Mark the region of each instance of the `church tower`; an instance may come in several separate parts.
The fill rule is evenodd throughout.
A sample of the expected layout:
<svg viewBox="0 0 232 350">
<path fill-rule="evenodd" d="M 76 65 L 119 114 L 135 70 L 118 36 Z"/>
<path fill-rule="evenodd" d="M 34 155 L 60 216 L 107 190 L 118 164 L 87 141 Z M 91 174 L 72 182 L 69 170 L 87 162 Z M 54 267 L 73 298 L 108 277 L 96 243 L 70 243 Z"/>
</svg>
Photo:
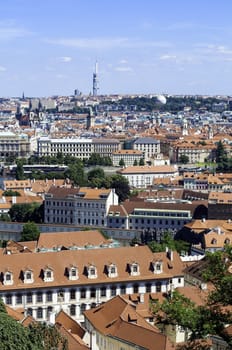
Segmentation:
<svg viewBox="0 0 232 350">
<path fill-rule="evenodd" d="M 89 112 L 86 118 L 86 129 L 88 130 L 93 127 L 94 127 L 95 121 L 95 117 L 93 113 L 92 107 L 89 107 Z"/>
<path fill-rule="evenodd" d="M 186 119 L 184 117 L 181 128 L 182 130 L 182 136 L 187 136 L 188 134 L 188 123 Z"/>
</svg>

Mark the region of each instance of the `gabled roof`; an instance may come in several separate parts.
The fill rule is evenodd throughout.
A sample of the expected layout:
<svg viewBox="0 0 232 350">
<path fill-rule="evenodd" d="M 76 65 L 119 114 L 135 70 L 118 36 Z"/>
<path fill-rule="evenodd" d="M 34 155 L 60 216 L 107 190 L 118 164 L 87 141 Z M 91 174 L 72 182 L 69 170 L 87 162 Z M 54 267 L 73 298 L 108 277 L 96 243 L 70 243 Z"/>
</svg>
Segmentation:
<svg viewBox="0 0 232 350">
<path fill-rule="evenodd" d="M 160 142 L 160 141 L 152 137 L 142 137 L 138 138 L 137 140 L 135 140 L 134 144 L 159 144 Z"/>
<path fill-rule="evenodd" d="M 99 189 L 87 187 L 72 188 L 52 186 L 47 193 L 53 196 L 51 197 L 57 199 L 61 198 L 64 199 L 70 196 L 80 196 L 84 199 L 101 199 L 103 195 L 104 196 L 108 196 L 111 190 L 112 189 Z"/>
<path fill-rule="evenodd" d="M 143 347 L 149 350 L 154 349 L 154 343 L 159 350 L 167 349 L 167 337 L 157 331 L 157 329 L 148 323 L 136 311 L 134 304 L 120 296 L 116 296 L 116 297 L 97 307 L 84 312 L 84 315 L 97 331 L 104 335 L 135 345 Z"/>
<path fill-rule="evenodd" d="M 182 270 L 183 264 L 178 254 L 174 251 L 172 265 L 174 266 L 170 268 L 169 259 L 165 253 L 152 253 L 150 249 L 146 246 L 138 246 L 136 247 L 126 247 L 84 250 L 66 250 L 55 252 L 34 253 L 26 254 L 0 255 L 0 273 L 10 270 L 13 275 L 13 284 L 9 285 L 5 285 L 0 282 L 0 291 L 9 290 L 15 290 L 37 288 L 61 287 L 66 286 L 104 283 L 136 282 L 141 280 L 148 281 L 156 279 L 162 279 L 171 278 L 174 276 L 183 276 Z M 162 256 L 163 264 L 163 270 L 159 275 L 155 275 L 151 267 L 151 263 L 158 256 Z M 109 264 L 109 261 L 113 261 L 117 267 L 117 271 L 118 275 L 112 279 L 105 271 L 105 266 Z M 33 272 L 33 283 L 25 284 L 22 278 L 22 271 L 29 267 Z M 77 280 L 69 280 L 67 273 L 67 268 L 71 265 L 77 266 L 79 272 Z M 46 263 L 53 271 L 54 277 L 52 281 L 44 281 L 42 272 Z M 92 263 L 96 267 L 97 275 L 95 279 L 89 279 L 85 269 Z M 140 275 L 133 276 L 128 269 L 128 265 L 135 261 L 139 264 Z"/>
<path fill-rule="evenodd" d="M 37 249 L 43 249 L 41 248 L 51 249 L 55 247 L 62 246 L 67 249 L 74 246 L 83 247 L 88 244 L 95 246 L 99 245 L 104 242 L 108 242 L 98 230 L 88 230 L 86 231 L 61 232 L 47 233 L 41 233 L 38 240 Z"/>
</svg>

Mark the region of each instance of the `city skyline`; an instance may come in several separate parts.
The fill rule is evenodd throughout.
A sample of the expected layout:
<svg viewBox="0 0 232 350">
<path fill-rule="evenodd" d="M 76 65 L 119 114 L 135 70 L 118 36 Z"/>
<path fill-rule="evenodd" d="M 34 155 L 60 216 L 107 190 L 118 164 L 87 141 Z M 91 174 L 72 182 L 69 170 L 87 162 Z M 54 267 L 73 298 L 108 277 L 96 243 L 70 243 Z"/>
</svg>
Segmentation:
<svg viewBox="0 0 232 350">
<path fill-rule="evenodd" d="M 28 0 L 16 0 L 14 1 L 1 3 L 0 28 L 0 97 L 21 96 L 23 92 L 28 96 L 72 95 L 76 88 L 84 94 L 92 93 L 92 79 L 96 61 L 98 61 L 99 94 L 194 94 L 217 95 L 232 95 L 230 79 L 232 71 L 232 46 L 230 38 L 232 31 L 230 16 L 232 5 L 230 1 L 222 0 L 219 7 L 218 2 L 194 0 L 187 2 L 183 0 L 157 2 L 153 0 L 135 1 L 131 2 L 120 0 L 110 3 L 105 0 L 93 1 L 65 0 L 52 0 L 33 3 Z"/>
</svg>

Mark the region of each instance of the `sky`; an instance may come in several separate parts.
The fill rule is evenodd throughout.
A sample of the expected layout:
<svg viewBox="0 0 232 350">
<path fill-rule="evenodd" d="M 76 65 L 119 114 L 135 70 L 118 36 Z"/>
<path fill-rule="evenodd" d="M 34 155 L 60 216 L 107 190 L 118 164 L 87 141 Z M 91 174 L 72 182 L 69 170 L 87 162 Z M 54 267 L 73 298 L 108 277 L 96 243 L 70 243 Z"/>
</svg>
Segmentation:
<svg viewBox="0 0 232 350">
<path fill-rule="evenodd" d="M 138 0 L 7 0 L 0 0 L 0 97 L 22 96 L 23 92 L 28 97 L 37 97 L 59 95 L 72 95 L 76 88 L 84 94 L 92 93 L 92 78 L 96 61 L 98 62 L 99 94 L 177 94 L 232 95 L 232 0 L 226 0 Z"/>
</svg>

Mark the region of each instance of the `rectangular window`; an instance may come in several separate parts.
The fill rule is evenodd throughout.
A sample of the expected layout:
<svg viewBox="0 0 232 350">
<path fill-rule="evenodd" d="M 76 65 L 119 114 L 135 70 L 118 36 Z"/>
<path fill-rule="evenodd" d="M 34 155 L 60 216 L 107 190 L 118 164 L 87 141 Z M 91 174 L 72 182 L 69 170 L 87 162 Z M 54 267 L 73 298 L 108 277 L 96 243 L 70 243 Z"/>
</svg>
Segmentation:
<svg viewBox="0 0 232 350">
<path fill-rule="evenodd" d="M 12 296 L 11 295 L 7 295 L 6 298 L 6 303 L 7 305 L 11 305 L 12 303 Z"/>
<path fill-rule="evenodd" d="M 16 295 L 16 304 L 22 304 L 22 296 L 23 295 L 20 294 Z"/>
<path fill-rule="evenodd" d="M 82 291 L 81 289 L 80 298 L 86 298 L 86 291 L 84 288 Z"/>
<path fill-rule="evenodd" d="M 38 293 L 37 295 L 36 293 L 36 301 L 38 302 L 42 302 L 42 296 L 43 298 L 42 293 Z"/>
<path fill-rule="evenodd" d="M 32 303 L 32 294 L 30 293 L 26 295 L 26 302 L 28 303 Z"/>
<path fill-rule="evenodd" d="M 47 302 L 51 302 L 52 300 L 52 292 L 47 292 L 46 295 L 46 300 Z"/>
<path fill-rule="evenodd" d="M 97 297 L 96 296 L 96 290 L 95 289 L 91 289 L 90 293 L 90 297 L 93 298 Z"/>
<path fill-rule="evenodd" d="M 104 286 L 103 289 L 102 287 L 100 291 L 101 297 L 105 297 L 106 295 L 106 289 Z"/>
</svg>

